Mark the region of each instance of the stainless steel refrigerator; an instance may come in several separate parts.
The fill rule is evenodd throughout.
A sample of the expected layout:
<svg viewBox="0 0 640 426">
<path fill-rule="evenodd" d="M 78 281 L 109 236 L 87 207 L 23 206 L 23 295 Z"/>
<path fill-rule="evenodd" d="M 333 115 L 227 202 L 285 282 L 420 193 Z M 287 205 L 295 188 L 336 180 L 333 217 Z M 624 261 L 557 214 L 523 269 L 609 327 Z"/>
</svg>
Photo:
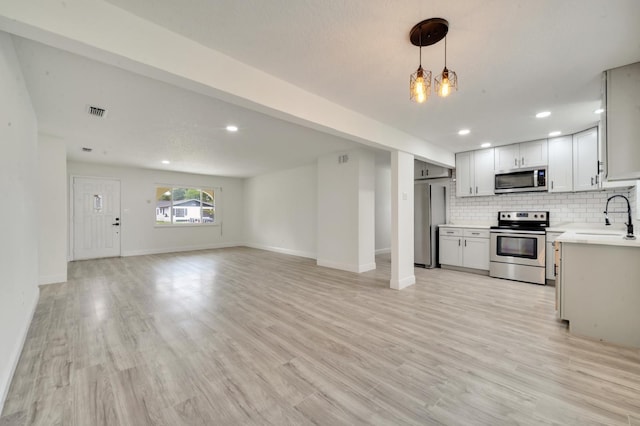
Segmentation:
<svg viewBox="0 0 640 426">
<path fill-rule="evenodd" d="M 438 266 L 438 225 L 446 224 L 446 204 L 447 188 L 449 183 L 449 179 L 444 180 L 439 180 L 415 181 L 414 188 L 414 261 L 415 265 L 427 268 L 432 268 Z"/>
</svg>

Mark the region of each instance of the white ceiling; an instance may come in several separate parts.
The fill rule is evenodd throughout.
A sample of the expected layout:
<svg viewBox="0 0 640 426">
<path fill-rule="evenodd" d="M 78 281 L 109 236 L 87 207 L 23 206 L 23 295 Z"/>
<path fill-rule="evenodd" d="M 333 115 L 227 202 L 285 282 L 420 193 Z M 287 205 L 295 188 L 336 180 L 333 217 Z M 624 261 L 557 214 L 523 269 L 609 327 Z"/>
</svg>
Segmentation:
<svg viewBox="0 0 640 426">
<path fill-rule="evenodd" d="M 155 80 L 18 37 L 14 37 L 14 43 L 27 85 L 38 119 L 40 133 L 66 141 L 68 159 L 224 176 L 245 177 L 313 162 L 319 156 L 332 152 L 353 148 L 358 144 L 236 106 Z M 89 116 L 85 109 L 88 104 L 108 109 L 105 119 Z M 237 133 L 229 133 L 225 129 L 228 124 L 234 124 L 241 128 Z M 82 152 L 83 147 L 93 148 L 93 153 Z M 171 165 L 162 165 L 161 160 L 171 160 Z"/>
<path fill-rule="evenodd" d="M 434 0 L 304 1 L 270 0 L 221 1 L 195 0 L 186 5 L 170 0 L 107 0 L 114 5 L 360 113 L 455 152 L 476 148 L 484 141 L 500 144 L 543 138 L 553 129 L 569 133 L 593 126 L 599 118 L 592 111 L 600 105 L 601 71 L 640 60 L 640 2 L 636 0 Z M 169 156 L 173 169 L 244 177 L 307 162 L 322 154 L 355 146 L 351 142 L 291 124 L 134 74 L 20 39 L 16 45 L 43 132 L 63 137 L 70 146 L 70 157 L 76 159 L 79 146 L 93 145 L 104 160 L 155 168 L 158 161 Z M 445 100 L 434 96 L 421 106 L 408 100 L 408 76 L 418 66 L 418 49 L 409 43 L 408 32 L 415 23 L 432 16 L 449 20 L 448 67 L 458 73 L 461 89 Z M 437 74 L 443 67 L 444 43 L 423 48 L 423 66 Z M 77 111 L 93 101 L 110 109 L 108 120 L 99 121 Z M 231 121 L 238 122 L 242 130 L 231 136 L 221 129 Z M 534 113 L 545 110 L 553 112 L 548 119 L 536 119 Z M 471 128 L 471 134 L 462 138 L 456 133 L 461 127 Z"/>
</svg>

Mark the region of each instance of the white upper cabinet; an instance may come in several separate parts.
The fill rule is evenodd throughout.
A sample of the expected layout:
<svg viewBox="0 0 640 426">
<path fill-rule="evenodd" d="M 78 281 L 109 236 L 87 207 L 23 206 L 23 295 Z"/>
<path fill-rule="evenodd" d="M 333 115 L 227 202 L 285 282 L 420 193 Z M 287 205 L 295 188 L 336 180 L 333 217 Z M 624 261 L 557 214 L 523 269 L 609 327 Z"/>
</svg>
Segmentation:
<svg viewBox="0 0 640 426">
<path fill-rule="evenodd" d="M 475 182 L 474 195 L 481 196 L 494 195 L 495 184 L 494 171 L 494 149 L 492 148 L 474 151 L 474 168 Z"/>
<path fill-rule="evenodd" d="M 507 170 L 514 169 L 519 167 L 519 144 L 515 144 L 511 145 L 501 146 L 495 148 L 495 171 L 503 170 Z"/>
<path fill-rule="evenodd" d="M 606 71 L 606 146 L 607 180 L 640 179 L 640 94 L 640 62 Z"/>
<path fill-rule="evenodd" d="M 573 135 L 573 187 L 574 191 L 581 191 L 596 190 L 600 188 L 599 166 L 598 157 L 598 135 L 597 128 L 593 128 Z"/>
<path fill-rule="evenodd" d="M 414 162 L 414 179 L 424 179 L 446 177 L 450 177 L 450 169 L 421 161 L 416 159 Z"/>
<path fill-rule="evenodd" d="M 497 147 L 495 149 L 495 171 L 541 166 L 547 165 L 547 139 L 533 141 Z"/>
<path fill-rule="evenodd" d="M 456 154 L 456 193 L 457 197 L 494 195 L 494 148 L 485 149 L 461 153 Z"/>
<path fill-rule="evenodd" d="M 520 150 L 520 167 L 531 167 L 544 166 L 548 164 L 548 155 L 547 140 L 545 139 L 533 141 L 519 144 Z"/>
<path fill-rule="evenodd" d="M 475 177 L 474 176 L 474 152 L 470 151 L 456 154 L 456 196 L 460 197 L 469 196 L 473 196 L 473 189 Z"/>
<path fill-rule="evenodd" d="M 569 192 L 573 191 L 573 140 L 572 136 L 564 136 L 551 139 L 548 142 L 548 184 L 549 192 Z"/>
</svg>

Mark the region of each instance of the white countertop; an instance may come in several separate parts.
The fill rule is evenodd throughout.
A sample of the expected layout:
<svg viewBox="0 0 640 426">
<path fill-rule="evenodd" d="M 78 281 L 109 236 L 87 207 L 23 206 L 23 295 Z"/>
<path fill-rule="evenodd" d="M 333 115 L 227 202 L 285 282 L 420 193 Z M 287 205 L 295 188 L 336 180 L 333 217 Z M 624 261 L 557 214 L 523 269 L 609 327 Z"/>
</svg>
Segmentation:
<svg viewBox="0 0 640 426">
<path fill-rule="evenodd" d="M 463 228 L 470 229 L 468 228 L 477 229 L 488 229 L 493 225 L 484 223 L 485 224 L 455 224 L 451 223 L 449 224 L 445 224 L 439 225 L 439 227 L 444 228 L 444 227 L 449 228 Z"/>
<path fill-rule="evenodd" d="M 623 230 L 614 228 L 609 230 L 591 229 L 581 229 L 568 231 L 557 237 L 555 241 L 563 243 L 590 244 L 620 246 L 640 248 L 640 240 L 637 235 L 635 240 L 628 240 L 622 237 L 627 233 Z"/>
<path fill-rule="evenodd" d="M 617 223 L 607 226 L 606 226 L 603 221 L 596 223 L 565 222 L 551 224 L 546 230 L 548 232 L 559 232 L 561 233 L 571 231 L 583 231 L 587 232 L 590 231 L 613 232 L 619 231 L 623 233 L 626 228 L 623 224 Z"/>
</svg>

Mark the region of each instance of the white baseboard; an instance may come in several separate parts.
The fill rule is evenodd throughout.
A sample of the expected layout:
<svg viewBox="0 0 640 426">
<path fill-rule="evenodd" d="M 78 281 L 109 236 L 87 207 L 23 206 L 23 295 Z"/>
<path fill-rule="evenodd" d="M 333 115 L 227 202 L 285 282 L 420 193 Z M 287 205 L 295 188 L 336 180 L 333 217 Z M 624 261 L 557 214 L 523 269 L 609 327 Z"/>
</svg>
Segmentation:
<svg viewBox="0 0 640 426">
<path fill-rule="evenodd" d="M 178 252 L 182 252 L 203 250 L 234 247 L 242 246 L 244 244 L 240 243 L 231 242 L 229 243 L 217 243 L 202 245 L 193 246 L 171 247 L 154 249 L 132 250 L 122 252 L 121 256 L 126 257 L 144 255 L 161 254 Z"/>
<path fill-rule="evenodd" d="M 366 272 L 371 270 L 375 270 L 376 268 L 376 263 L 374 262 L 367 264 L 360 264 L 358 267 L 358 273 Z"/>
<path fill-rule="evenodd" d="M 412 275 L 397 281 L 392 279 L 390 282 L 390 287 L 393 289 L 397 290 L 401 290 L 412 285 L 416 283 L 415 275 Z"/>
<path fill-rule="evenodd" d="M 384 248 L 380 249 L 376 249 L 375 251 L 375 255 L 384 254 L 392 253 L 391 252 L 391 248 Z"/>
<path fill-rule="evenodd" d="M 360 273 L 375 269 L 376 265 L 375 263 L 363 264 L 349 264 L 332 261 L 324 259 L 317 259 L 317 265 L 319 266 L 342 270 L 351 272 Z"/>
<path fill-rule="evenodd" d="M 289 249 L 280 247 L 270 246 L 254 243 L 244 243 L 243 245 L 247 247 L 265 250 L 285 254 L 314 259 L 316 259 L 316 253 L 298 250 Z"/>
<path fill-rule="evenodd" d="M 11 382 L 16 370 L 28 333 L 39 299 L 39 288 L 36 288 L 36 295 L 30 309 L 30 313 L 27 321 L 23 328 L 21 335 L 20 343 L 14 352 L 11 370 L 8 379 L 7 383 L 0 383 L 1 388 L 0 409 L 0 415 L 6 400 Z"/>
<path fill-rule="evenodd" d="M 46 285 L 50 284 L 66 282 L 67 280 L 67 274 L 65 273 L 66 274 L 48 275 L 43 275 L 39 276 L 39 285 Z"/>
</svg>

